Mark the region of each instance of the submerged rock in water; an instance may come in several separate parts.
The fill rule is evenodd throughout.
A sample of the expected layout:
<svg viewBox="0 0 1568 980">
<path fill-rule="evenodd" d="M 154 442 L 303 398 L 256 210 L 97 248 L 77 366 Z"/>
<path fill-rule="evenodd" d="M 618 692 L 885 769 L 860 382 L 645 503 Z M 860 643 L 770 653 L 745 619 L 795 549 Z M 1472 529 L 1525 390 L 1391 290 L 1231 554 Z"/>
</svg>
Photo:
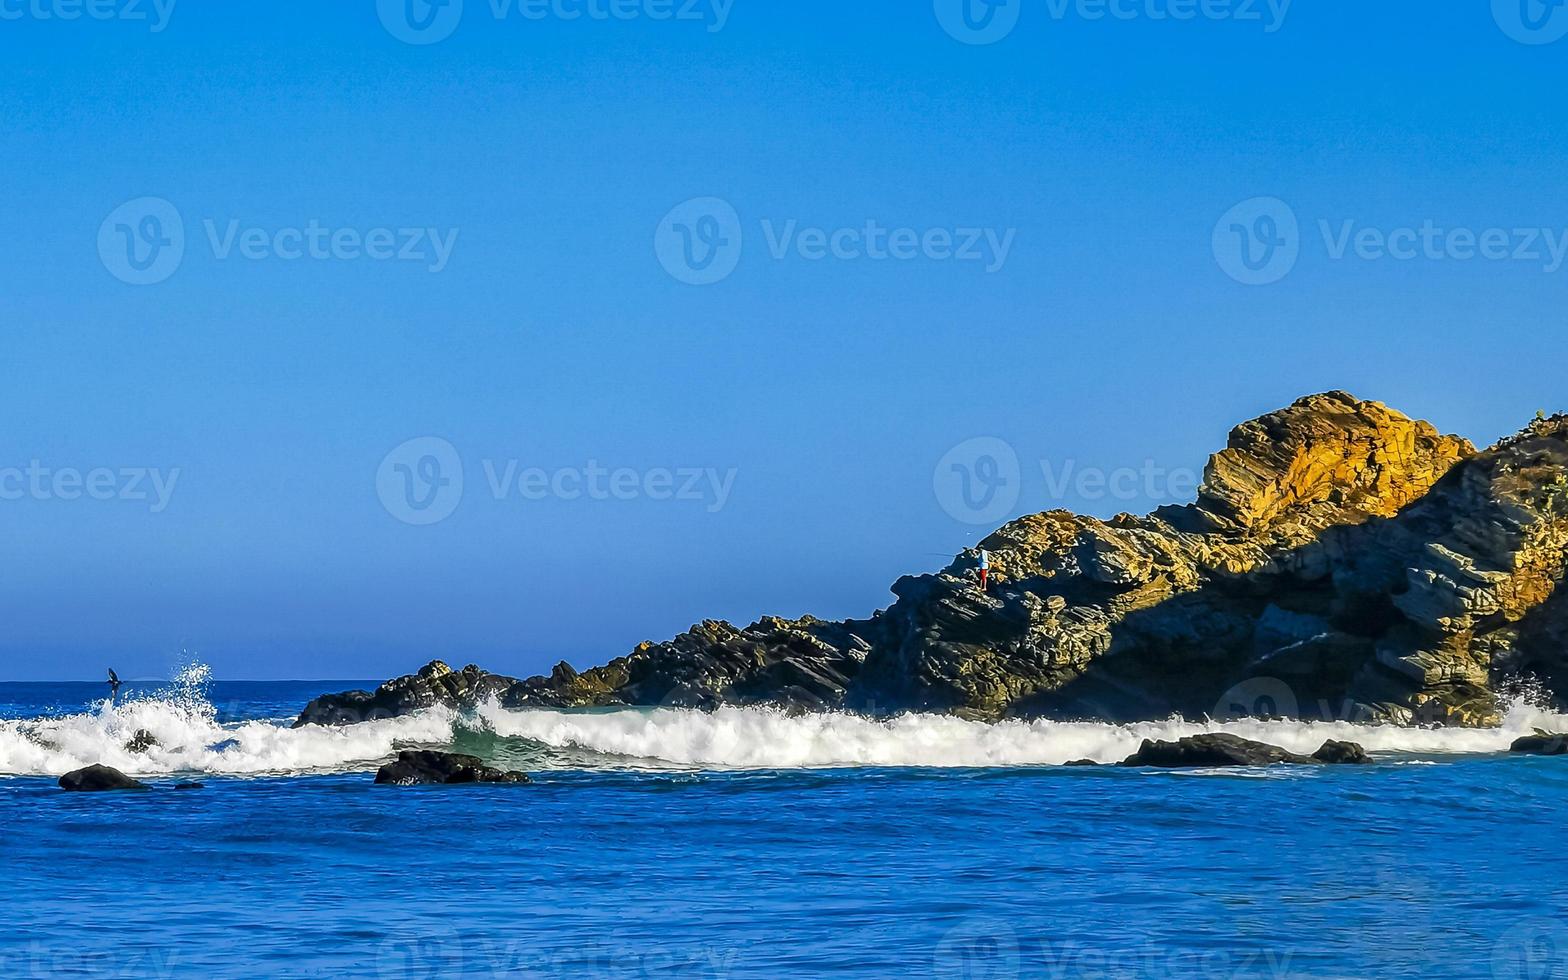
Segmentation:
<svg viewBox="0 0 1568 980">
<path fill-rule="evenodd" d="M 310 702 L 294 725 L 296 729 L 307 725 L 340 726 L 381 719 L 400 717 L 434 706 L 457 708 L 469 706 L 508 689 L 517 683 L 516 679 L 487 673 L 474 664 L 456 672 L 443 662 L 434 661 L 415 674 L 388 681 L 374 692 L 356 691 L 325 695 Z"/>
<path fill-rule="evenodd" d="M 1511 753 L 1551 756 L 1568 754 L 1568 735 L 1539 732 L 1533 735 L 1520 738 L 1513 742 L 1510 748 Z"/>
<path fill-rule="evenodd" d="M 141 754 L 160 746 L 160 741 L 151 733 L 145 730 L 138 730 L 125 745 L 126 750 L 133 754 Z"/>
<path fill-rule="evenodd" d="M 66 774 L 59 779 L 59 786 L 64 790 L 76 792 L 91 792 L 146 789 L 146 785 L 112 768 L 101 765 L 94 765 Z"/>
<path fill-rule="evenodd" d="M 456 675 L 439 663 L 370 692 L 330 695 L 311 703 L 298 724 L 345 724 L 441 704 L 465 707 L 495 694 L 505 707 L 659 706 L 710 709 L 730 705 L 855 711 L 879 717 L 920 710 L 976 719 L 1045 718 L 1125 722 L 1172 717 L 1261 717 L 1484 726 L 1500 721 L 1497 689 L 1522 677 L 1537 677 L 1563 710 L 1568 704 L 1568 524 L 1568 415 L 1542 419 L 1485 451 L 1376 402 L 1328 391 L 1234 428 L 1226 448 L 1211 457 L 1195 503 L 1106 521 L 1059 511 L 1021 517 L 983 539 L 991 560 L 991 587 L 981 591 L 972 556 L 961 556 L 940 573 L 905 577 L 891 587 L 897 602 L 866 620 L 764 619 L 743 629 L 715 620 L 587 671 L 561 664 L 550 675 L 514 682 L 471 667 Z"/>
<path fill-rule="evenodd" d="M 473 756 L 425 750 L 401 751 L 397 760 L 381 768 L 375 778 L 375 784 L 403 786 L 428 785 L 450 785 L 484 783 L 495 784 L 523 784 L 532 781 L 526 774 L 519 772 L 507 772 L 486 766 L 481 759 Z"/>
<path fill-rule="evenodd" d="M 1121 763 L 1125 767 L 1179 768 L 1246 767 L 1280 764 L 1365 764 L 1371 761 L 1360 745 L 1330 740 L 1312 756 L 1302 756 L 1279 747 L 1222 733 L 1186 737 L 1174 742 L 1145 740 L 1138 752 Z"/>
</svg>

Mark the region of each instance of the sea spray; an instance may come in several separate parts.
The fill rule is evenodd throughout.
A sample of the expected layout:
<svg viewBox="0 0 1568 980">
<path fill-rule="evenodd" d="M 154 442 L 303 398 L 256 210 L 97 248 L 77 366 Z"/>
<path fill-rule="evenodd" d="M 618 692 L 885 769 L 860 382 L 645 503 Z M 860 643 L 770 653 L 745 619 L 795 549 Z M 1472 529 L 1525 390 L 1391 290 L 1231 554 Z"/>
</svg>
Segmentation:
<svg viewBox="0 0 1568 980">
<path fill-rule="evenodd" d="M 309 727 L 295 730 L 282 721 L 220 722 L 218 709 L 209 700 L 210 671 L 205 665 L 193 664 L 181 669 L 167 688 L 95 703 L 89 711 L 50 717 L 0 720 L 0 775 L 56 776 L 88 765 L 104 764 L 139 777 L 190 772 L 218 775 L 287 775 L 369 770 L 407 745 L 446 745 L 453 739 L 454 714 L 438 708 L 409 717 L 376 721 L 346 728 Z M 141 732 L 151 736 L 151 745 L 134 752 L 131 743 Z"/>
</svg>

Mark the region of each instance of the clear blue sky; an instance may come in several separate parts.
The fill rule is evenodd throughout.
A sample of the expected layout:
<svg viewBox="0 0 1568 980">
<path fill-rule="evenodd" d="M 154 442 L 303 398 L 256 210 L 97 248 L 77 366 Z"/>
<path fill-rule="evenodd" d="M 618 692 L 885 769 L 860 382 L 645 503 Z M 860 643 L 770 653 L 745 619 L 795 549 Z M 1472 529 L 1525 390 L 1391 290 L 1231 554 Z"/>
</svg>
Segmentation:
<svg viewBox="0 0 1568 980">
<path fill-rule="evenodd" d="M 519 673 L 600 661 L 709 617 L 864 614 L 889 602 L 888 584 L 978 539 L 933 490 L 933 471 L 950 449 L 976 437 L 1000 437 L 1021 458 L 1021 494 L 1010 515 L 1059 505 L 1104 515 L 1166 503 L 1163 491 L 1122 500 L 1049 491 L 1039 466 L 1197 468 L 1235 423 L 1317 390 L 1344 387 L 1485 443 L 1564 403 L 1568 272 L 1526 260 L 1333 258 L 1318 226 L 1568 230 L 1564 193 L 1568 43 L 1519 44 L 1487 2 L 1295 3 L 1282 23 L 1151 18 L 1169 3 L 1137 0 L 1134 19 L 1091 19 L 1061 0 L 1025 0 L 1010 35 L 989 45 L 960 43 L 928 3 L 734 0 L 721 27 L 710 2 L 693 5 L 706 20 L 653 21 L 657 0 L 627 5 L 633 19 L 495 18 L 490 0 L 471 0 L 440 43 L 404 44 L 384 24 L 374 0 L 180 3 L 156 33 L 147 22 L 43 19 L 61 0 L 6 1 L 0 27 L 0 153 L 7 191 L 0 260 L 0 468 L 180 470 L 169 501 L 62 499 L 51 486 L 0 502 L 0 677 L 96 677 L 111 662 L 126 676 L 162 677 L 185 655 L 205 659 L 223 679 L 385 677 L 438 657 Z M 483 463 L 526 470 L 706 468 L 736 476 L 724 501 L 629 499 L 494 499 Z M 953 259 L 775 258 L 768 238 L 795 228 L 984 229 L 1014 236 L 1002 267 Z M 219 253 L 228 229 L 303 230 L 313 221 L 325 229 L 428 228 L 459 233 L 445 263 Z M 460 454 L 465 494 L 449 518 L 422 527 L 400 521 L 378 495 L 378 469 L 394 447 L 433 435 Z M 1241 285 L 1215 253 L 1215 224 L 1237 203 L 1264 196 L 1285 201 L 1300 224 L 1299 258 L 1278 283 Z M 732 273 L 706 286 L 667 274 L 671 209 L 710 196 L 733 207 L 744 242 Z M 184 225 L 184 254 L 166 281 L 134 286 L 111 268 L 118 235 L 168 234 L 116 210 L 146 196 L 170 202 Z"/>
</svg>

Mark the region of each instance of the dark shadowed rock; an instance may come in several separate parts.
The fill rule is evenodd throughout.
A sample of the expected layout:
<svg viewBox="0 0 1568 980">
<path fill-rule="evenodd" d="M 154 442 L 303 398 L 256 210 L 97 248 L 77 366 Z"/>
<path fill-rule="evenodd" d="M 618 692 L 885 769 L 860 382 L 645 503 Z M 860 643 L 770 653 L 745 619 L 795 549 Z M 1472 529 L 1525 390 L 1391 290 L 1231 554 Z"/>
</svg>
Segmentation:
<svg viewBox="0 0 1568 980">
<path fill-rule="evenodd" d="M 1095 767 L 1100 764 L 1092 760 L 1082 759 L 1065 762 L 1064 767 Z"/>
<path fill-rule="evenodd" d="M 101 765 L 94 765 L 66 774 L 59 779 L 59 786 L 65 790 L 75 792 L 93 792 L 146 789 L 145 785 L 113 768 Z"/>
<path fill-rule="evenodd" d="M 1568 754 L 1568 735 L 1539 732 L 1533 735 L 1523 737 L 1513 742 L 1510 748 L 1511 753 L 1551 756 Z"/>
<path fill-rule="evenodd" d="M 1372 761 L 1361 746 L 1354 743 L 1329 740 L 1311 757 L 1296 754 L 1279 747 L 1223 733 L 1189 736 L 1176 742 L 1145 740 L 1139 751 L 1120 764 L 1124 766 L 1158 768 L 1193 768 L 1266 766 L 1283 763 L 1294 764 L 1368 764 Z"/>
<path fill-rule="evenodd" d="M 1280 763 L 1311 764 L 1314 759 L 1292 753 L 1279 747 L 1222 733 L 1192 736 L 1175 741 L 1145 740 L 1137 753 L 1122 762 L 1120 766 L 1158 768 L 1193 768 L 1266 766 Z"/>
<path fill-rule="evenodd" d="M 134 754 L 141 754 L 161 745 L 159 741 L 152 733 L 145 730 L 138 730 L 125 745 L 127 751 Z"/>
<path fill-rule="evenodd" d="M 205 785 L 197 782 L 185 783 L 178 784 L 173 788 L 178 791 L 200 790 L 205 789 Z"/>
<path fill-rule="evenodd" d="M 526 774 L 518 772 L 506 772 L 486 766 L 481 759 L 473 756 L 425 750 L 401 751 L 398 760 L 380 768 L 375 779 L 375 784 L 403 786 L 430 785 L 454 785 L 484 783 L 497 784 L 522 784 L 532 781 Z"/>
<path fill-rule="evenodd" d="M 380 719 L 401 717 L 435 706 L 459 709 L 472 706 L 517 684 L 514 678 L 491 674 L 474 665 L 455 672 L 443 662 L 435 661 L 414 674 L 388 681 L 374 692 L 354 691 L 321 696 L 308 704 L 295 724 L 296 728 L 307 725 L 340 726 Z"/>
<path fill-rule="evenodd" d="M 862 623 L 827 623 L 808 617 L 794 621 L 768 617 L 742 630 L 723 622 L 705 621 L 667 643 L 644 643 L 627 656 L 581 674 L 563 662 L 547 677 L 535 677 L 514 686 L 501 697 L 506 707 L 580 707 L 630 705 L 712 709 L 725 705 L 761 705 L 811 711 L 839 709 L 870 648 Z"/>
<path fill-rule="evenodd" d="M 1351 742 L 1328 740 L 1311 757 L 1321 763 L 1332 764 L 1365 765 L 1372 764 L 1373 760 L 1361 745 Z"/>
</svg>

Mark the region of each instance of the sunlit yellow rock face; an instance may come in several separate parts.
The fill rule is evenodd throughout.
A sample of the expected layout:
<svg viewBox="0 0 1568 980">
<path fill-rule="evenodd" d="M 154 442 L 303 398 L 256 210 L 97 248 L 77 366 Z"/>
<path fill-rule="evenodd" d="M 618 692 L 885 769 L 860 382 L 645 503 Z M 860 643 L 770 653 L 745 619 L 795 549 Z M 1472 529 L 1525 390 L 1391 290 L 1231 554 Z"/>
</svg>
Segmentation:
<svg viewBox="0 0 1568 980">
<path fill-rule="evenodd" d="M 1413 420 L 1376 402 L 1361 402 L 1340 391 L 1306 397 L 1288 408 L 1238 426 L 1231 434 L 1228 447 L 1210 458 L 1196 505 L 1166 509 L 1145 519 L 1125 515 L 1108 522 L 1061 511 L 1025 516 L 985 539 L 995 570 L 1004 577 L 1079 575 L 1101 584 L 1134 588 L 1141 593 L 1122 602 L 1133 609 L 1171 593 L 1197 589 L 1215 576 L 1241 576 L 1269 566 L 1291 566 L 1320 556 L 1288 553 L 1316 541 L 1325 529 L 1391 517 L 1425 494 L 1459 462 L 1476 454 L 1468 440 L 1438 433 L 1429 423 Z"/>
<path fill-rule="evenodd" d="M 1307 397 L 1288 408 L 1236 427 L 1226 449 L 1210 457 L 1199 506 L 1226 527 L 1265 535 L 1299 523 L 1303 530 L 1356 521 L 1357 517 L 1390 517 L 1424 495 L 1458 462 L 1476 452 L 1464 438 L 1441 434 L 1427 422 L 1413 420 L 1377 402 L 1362 402 L 1341 391 Z"/>
</svg>

